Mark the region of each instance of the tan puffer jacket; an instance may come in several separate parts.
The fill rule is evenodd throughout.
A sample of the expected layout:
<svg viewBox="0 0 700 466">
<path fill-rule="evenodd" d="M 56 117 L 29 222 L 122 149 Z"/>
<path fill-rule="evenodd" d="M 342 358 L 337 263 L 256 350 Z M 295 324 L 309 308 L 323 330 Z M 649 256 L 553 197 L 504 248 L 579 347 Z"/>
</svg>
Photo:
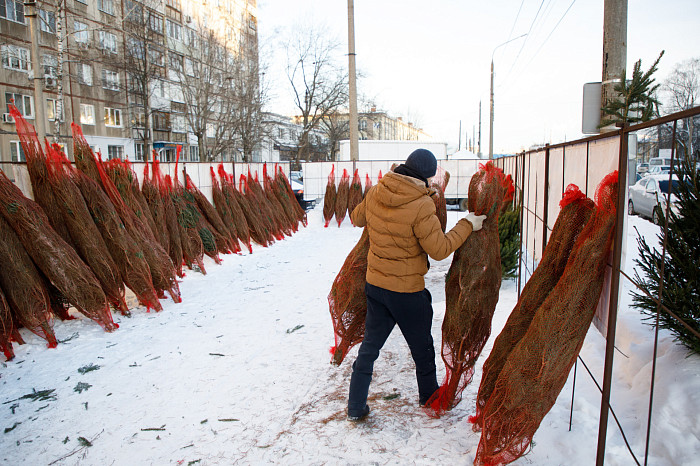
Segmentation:
<svg viewBox="0 0 700 466">
<path fill-rule="evenodd" d="M 430 196 L 435 191 L 427 188 L 422 181 L 390 171 L 370 190 L 365 198 L 350 215 L 355 226 L 368 227 L 370 244 L 366 279 L 368 283 L 388 290 L 405 293 L 421 291 L 425 288 L 424 276 L 427 272 L 429 267 L 426 253 L 435 260 L 443 260 L 461 245 L 472 232 L 472 225 L 466 219 L 462 219 L 446 234 L 442 232 L 434 203 Z"/>
</svg>

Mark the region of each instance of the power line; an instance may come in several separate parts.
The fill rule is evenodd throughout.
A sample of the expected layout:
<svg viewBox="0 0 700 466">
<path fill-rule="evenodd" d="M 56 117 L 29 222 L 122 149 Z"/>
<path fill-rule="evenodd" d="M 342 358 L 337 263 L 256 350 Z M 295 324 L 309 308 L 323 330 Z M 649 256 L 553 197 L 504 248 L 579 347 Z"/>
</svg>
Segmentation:
<svg viewBox="0 0 700 466">
<path fill-rule="evenodd" d="M 567 9 L 564 13 L 560 18 L 552 30 L 538 49 L 531 59 L 525 66 L 526 68 L 536 57 L 547 42 L 555 31 L 564 18 L 568 13 L 573 6 L 577 0 L 573 0 Z"/>
<path fill-rule="evenodd" d="M 516 56 L 511 67 L 506 76 L 505 82 L 510 75 L 514 67 L 517 62 L 520 55 L 526 44 L 535 23 L 544 4 L 545 0 L 542 1 L 532 22 L 521 47 Z"/>
</svg>

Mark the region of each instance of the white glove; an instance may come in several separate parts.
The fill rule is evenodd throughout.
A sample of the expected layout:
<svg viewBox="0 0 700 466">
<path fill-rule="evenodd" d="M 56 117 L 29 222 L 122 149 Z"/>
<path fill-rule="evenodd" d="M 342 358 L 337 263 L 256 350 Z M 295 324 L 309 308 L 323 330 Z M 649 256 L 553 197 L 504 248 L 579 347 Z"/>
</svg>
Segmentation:
<svg viewBox="0 0 700 466">
<path fill-rule="evenodd" d="M 488 217 L 485 215 L 474 215 L 476 214 L 469 212 L 465 217 L 465 219 L 471 223 L 473 230 L 474 231 L 478 231 L 482 229 L 482 225 L 485 220 Z"/>
</svg>

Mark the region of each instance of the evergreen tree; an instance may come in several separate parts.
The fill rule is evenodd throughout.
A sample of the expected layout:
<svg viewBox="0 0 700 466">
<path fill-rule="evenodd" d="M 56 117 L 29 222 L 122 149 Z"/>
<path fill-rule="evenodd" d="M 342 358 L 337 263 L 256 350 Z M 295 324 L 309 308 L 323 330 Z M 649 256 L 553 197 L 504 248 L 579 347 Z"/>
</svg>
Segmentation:
<svg viewBox="0 0 700 466">
<path fill-rule="evenodd" d="M 512 278 L 517 276 L 517 272 L 520 247 L 520 207 L 514 208 L 511 203 L 506 210 L 499 215 L 498 228 L 500 243 L 500 250 L 502 273 L 502 278 Z"/>
<path fill-rule="evenodd" d="M 677 196 L 678 213 L 669 210 L 666 257 L 661 257 L 661 248 L 651 248 L 643 237 L 638 236 L 639 257 L 636 261 L 635 282 L 644 292 L 632 292 L 634 304 L 645 316 L 643 320 L 653 325 L 656 319 L 657 305 L 647 294 L 657 297 L 659 289 L 660 269 L 663 262 L 664 285 L 662 303 L 674 314 L 684 322 L 681 322 L 664 310 L 659 311 L 659 327 L 670 330 L 677 340 L 693 352 L 700 354 L 700 338 L 687 329 L 686 325 L 700 334 L 700 234 L 700 188 L 699 183 L 700 174 L 696 164 L 700 156 L 696 151 L 694 157 L 686 157 L 678 166 L 681 182 L 673 186 L 674 195 Z M 664 234 L 663 230 L 657 237 L 663 245 Z"/>
<path fill-rule="evenodd" d="M 655 80 L 652 76 L 657 70 L 658 64 L 665 51 L 662 52 L 647 72 L 641 71 L 641 59 L 635 63 L 631 80 L 626 80 L 626 70 L 622 72 L 621 81 L 614 86 L 614 90 L 620 97 L 609 102 L 602 110 L 607 117 L 601 121 L 599 128 L 605 127 L 620 122 L 632 123 L 650 120 L 656 114 L 659 103 L 654 96 L 660 84 L 654 84 Z"/>
</svg>

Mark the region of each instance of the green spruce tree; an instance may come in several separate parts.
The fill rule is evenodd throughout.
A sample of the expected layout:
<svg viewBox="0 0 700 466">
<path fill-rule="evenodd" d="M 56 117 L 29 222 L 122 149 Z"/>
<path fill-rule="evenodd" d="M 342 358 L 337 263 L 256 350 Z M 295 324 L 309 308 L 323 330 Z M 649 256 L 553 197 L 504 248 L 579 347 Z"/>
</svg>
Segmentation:
<svg viewBox="0 0 700 466">
<path fill-rule="evenodd" d="M 674 195 L 678 198 L 678 214 L 669 209 L 666 255 L 662 258 L 661 247 L 653 248 L 648 245 L 645 238 L 638 234 L 639 257 L 636 261 L 635 282 L 641 289 L 632 293 L 634 305 L 645 315 L 644 320 L 652 325 L 656 322 L 657 303 L 647 295 L 658 297 L 660 272 L 663 263 L 664 288 L 661 301 L 678 319 L 662 309 L 659 313 L 659 324 L 661 328 L 670 330 L 676 339 L 691 351 L 700 354 L 700 338 L 688 329 L 688 326 L 700 334 L 700 233 L 700 174 L 695 165 L 700 157 L 697 152 L 694 157 L 686 157 L 678 166 L 680 183 L 673 186 Z M 663 244 L 664 234 L 663 228 L 658 236 L 659 244 Z"/>
<path fill-rule="evenodd" d="M 517 271 L 520 247 L 520 207 L 514 208 L 512 203 L 508 205 L 507 209 L 500 214 L 498 224 L 498 229 L 500 241 L 500 250 L 502 273 L 502 279 L 517 277 Z"/>
<path fill-rule="evenodd" d="M 658 64 L 665 51 L 662 52 L 647 72 L 641 71 L 641 59 L 636 62 L 634 66 L 632 78 L 628 81 L 624 69 L 621 77 L 621 81 L 615 85 L 613 89 L 618 95 L 618 99 L 612 100 L 601 109 L 605 115 L 598 128 L 605 127 L 620 122 L 632 123 L 648 121 L 656 114 L 659 103 L 654 96 L 660 84 L 654 84 L 655 80 L 652 76 L 657 70 Z"/>
</svg>

